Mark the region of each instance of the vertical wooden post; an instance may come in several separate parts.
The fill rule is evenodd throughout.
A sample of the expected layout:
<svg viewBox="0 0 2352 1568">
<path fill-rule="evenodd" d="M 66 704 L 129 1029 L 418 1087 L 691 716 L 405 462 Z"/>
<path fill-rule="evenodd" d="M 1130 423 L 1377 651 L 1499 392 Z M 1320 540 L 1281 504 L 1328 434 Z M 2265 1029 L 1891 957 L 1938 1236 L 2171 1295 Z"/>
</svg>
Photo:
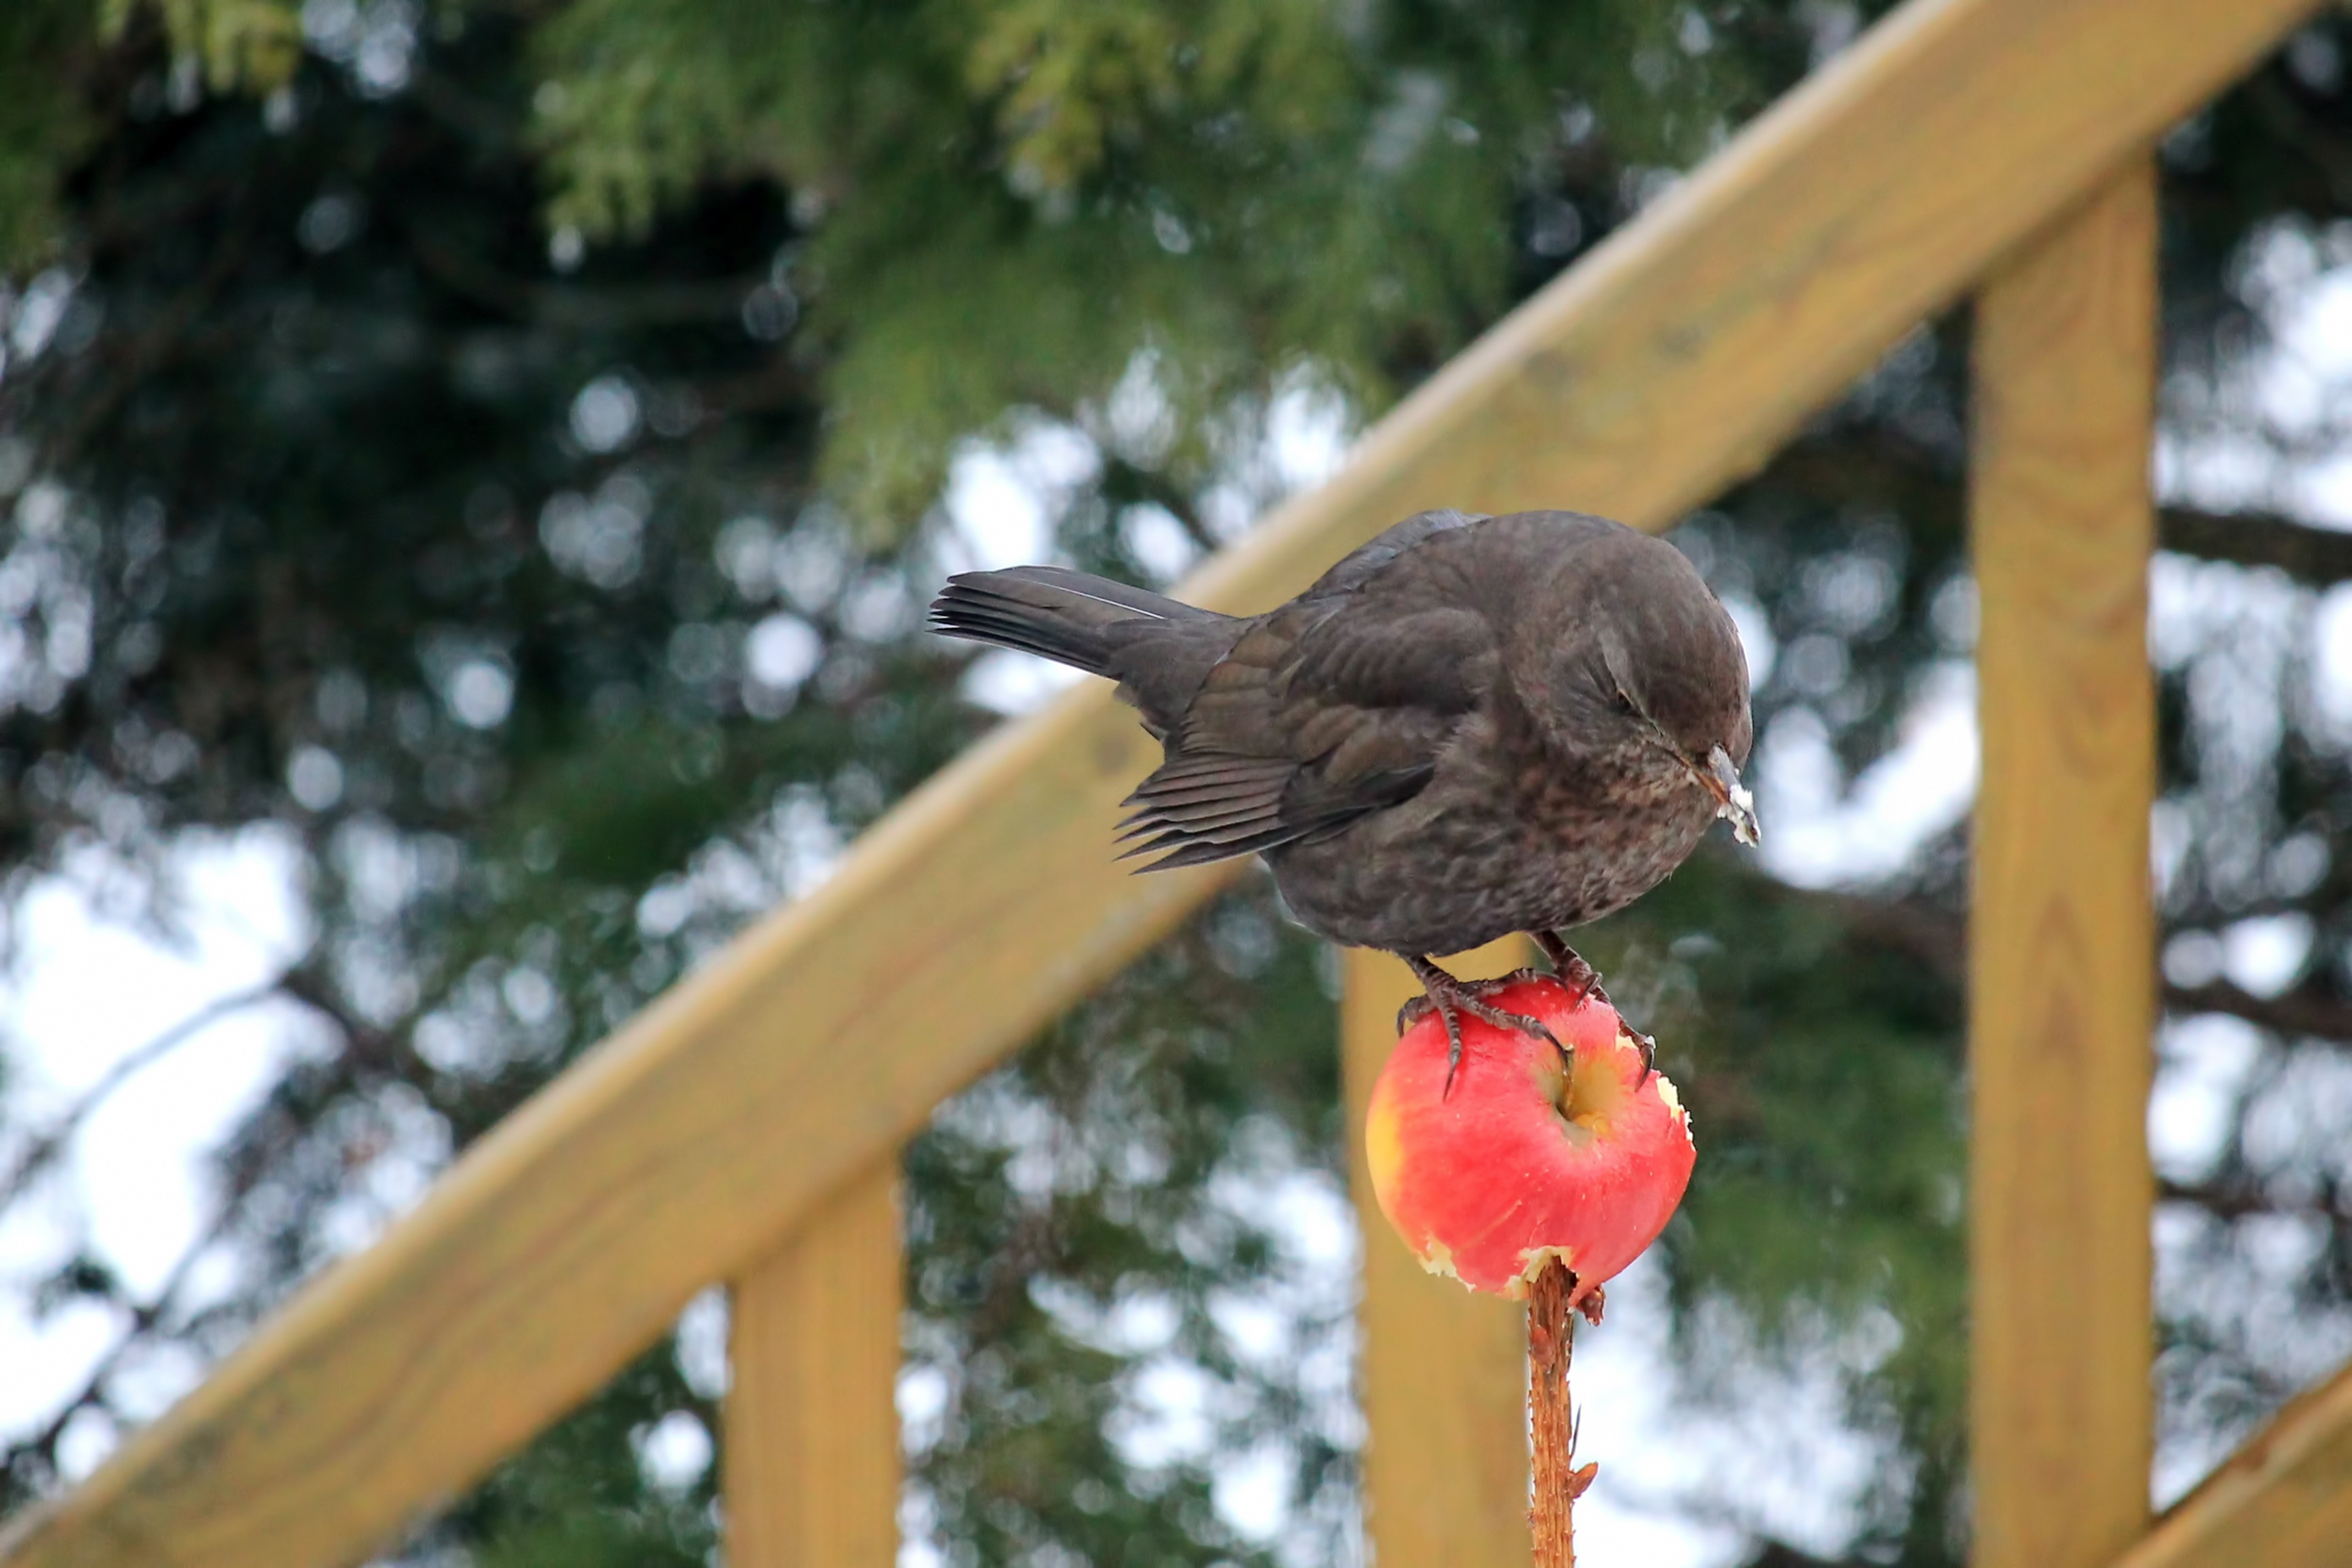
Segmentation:
<svg viewBox="0 0 2352 1568">
<path fill-rule="evenodd" d="M 2156 344 L 2155 186 L 2152 162 L 2140 158 L 1990 273 L 1977 305 L 1972 529 L 1981 612 L 1979 670 L 1984 773 L 1976 816 L 1970 978 L 1972 1113 L 1972 1460 L 1978 1568 L 2090 1568 L 2116 1558 L 2147 1529 L 2152 1441 L 2151 1177 L 2145 1136 L 2155 1005 L 2148 833 L 2155 766 L 2153 690 L 2145 646 L 2146 583 L 2152 535 L 2149 471 Z"/>
<path fill-rule="evenodd" d="M 1425 1273 L 1378 1212 L 1364 1162 L 1362 1124 L 1370 1089 L 1396 1039 L 1396 1010 L 1421 988 L 1402 962 L 1384 954 L 1352 950 L 1346 954 L 1341 1029 L 1350 1141 L 1350 1179 L 1363 1237 L 1362 1359 L 1360 1384 L 1370 1430 L 1364 1488 L 1369 1528 L 1380 1568 L 1526 1568 L 1530 1550 L 1527 1515 L 1528 1458 L 1525 1431 L 1525 1319 L 1523 1307 Z M 1530 944 L 1514 937 L 1445 963 L 1463 976 L 1495 976 L 1534 961 Z"/>
<path fill-rule="evenodd" d="M 731 1382 L 726 1401 L 723 1464 L 727 1561 L 732 1568 L 891 1568 L 897 1557 L 900 1448 L 895 1390 L 899 1367 L 903 1256 L 894 1157 L 851 1179 L 772 1255 L 734 1282 L 730 1298 Z"/>
</svg>

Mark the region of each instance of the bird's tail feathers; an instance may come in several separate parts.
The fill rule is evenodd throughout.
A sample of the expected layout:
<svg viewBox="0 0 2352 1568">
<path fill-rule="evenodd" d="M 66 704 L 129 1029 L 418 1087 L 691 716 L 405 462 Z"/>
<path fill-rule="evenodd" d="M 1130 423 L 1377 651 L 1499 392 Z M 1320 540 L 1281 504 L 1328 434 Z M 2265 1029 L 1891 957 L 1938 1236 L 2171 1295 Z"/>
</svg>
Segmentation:
<svg viewBox="0 0 2352 1568">
<path fill-rule="evenodd" d="M 1209 618 L 1212 614 L 1158 595 L 1076 571 L 1049 566 L 1024 566 L 1004 570 L 965 574 L 952 576 L 929 607 L 929 627 L 935 632 L 1035 654 L 1097 675 L 1112 675 L 1108 662 L 1116 648 L 1129 639 L 1113 632 L 1122 626 L 1131 634 L 1137 620 L 1165 622 Z"/>
</svg>

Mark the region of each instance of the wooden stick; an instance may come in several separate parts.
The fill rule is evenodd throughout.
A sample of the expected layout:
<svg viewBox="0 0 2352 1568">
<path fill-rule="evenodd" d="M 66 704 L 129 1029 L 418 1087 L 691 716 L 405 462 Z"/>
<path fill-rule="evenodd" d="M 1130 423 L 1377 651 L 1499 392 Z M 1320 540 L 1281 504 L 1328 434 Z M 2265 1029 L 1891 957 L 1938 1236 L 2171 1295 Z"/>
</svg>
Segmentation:
<svg viewBox="0 0 2352 1568">
<path fill-rule="evenodd" d="M 1574 1275 L 1555 1257 L 1538 1277 L 1531 1291 L 1528 1310 L 1528 1361 L 1532 1498 L 1529 1513 L 1535 1568 L 1574 1568 L 1572 1506 L 1597 1475 L 1597 1463 L 1577 1468 L 1574 1461 L 1575 1426 L 1569 1380 L 1575 1318 L 1579 1311 L 1597 1325 L 1601 1318 L 1601 1294 L 1597 1286 L 1579 1300 Z"/>
</svg>

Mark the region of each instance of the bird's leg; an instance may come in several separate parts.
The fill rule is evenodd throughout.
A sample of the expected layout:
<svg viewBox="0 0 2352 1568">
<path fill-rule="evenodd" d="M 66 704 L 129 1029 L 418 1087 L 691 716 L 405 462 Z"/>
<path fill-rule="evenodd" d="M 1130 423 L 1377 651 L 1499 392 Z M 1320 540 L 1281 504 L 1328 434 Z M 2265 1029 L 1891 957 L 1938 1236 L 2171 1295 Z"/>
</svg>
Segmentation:
<svg viewBox="0 0 2352 1568">
<path fill-rule="evenodd" d="M 1613 1006 L 1602 986 L 1599 973 L 1553 931 L 1539 931 L 1530 933 L 1572 995 L 1576 1005 L 1589 996 Z M 1625 1023 L 1621 1015 L 1620 1026 L 1639 1045 L 1644 1064 L 1643 1083 L 1654 1070 L 1655 1043 L 1654 1038 Z"/>
<path fill-rule="evenodd" d="M 1610 999 L 1602 987 L 1601 973 L 1554 932 L 1541 930 L 1530 933 L 1546 958 L 1551 963 L 1559 980 L 1570 992 L 1573 1005 L 1580 1005 L 1587 997 L 1594 997 L 1606 1004 Z"/>
<path fill-rule="evenodd" d="M 1572 1060 L 1571 1054 L 1553 1032 L 1538 1019 L 1496 1008 L 1485 1000 L 1486 995 L 1512 982 L 1513 976 L 1497 981 L 1465 981 L 1454 977 L 1424 956 L 1406 954 L 1403 959 L 1424 986 L 1425 995 L 1409 1000 L 1400 1011 L 1398 1021 L 1401 1032 L 1435 1009 L 1444 1023 L 1449 1041 L 1448 1068 L 1441 1098 L 1448 1096 L 1464 1051 L 1458 1015 L 1467 1014 L 1496 1027 L 1512 1029 L 1549 1042 L 1566 1063 Z"/>
</svg>

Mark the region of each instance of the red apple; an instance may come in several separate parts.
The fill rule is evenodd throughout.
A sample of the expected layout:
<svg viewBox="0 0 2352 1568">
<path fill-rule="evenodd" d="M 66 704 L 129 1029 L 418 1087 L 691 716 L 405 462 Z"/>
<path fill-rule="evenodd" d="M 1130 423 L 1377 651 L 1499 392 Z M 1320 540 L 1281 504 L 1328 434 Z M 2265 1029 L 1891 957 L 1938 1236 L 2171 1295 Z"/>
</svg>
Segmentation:
<svg viewBox="0 0 2352 1568">
<path fill-rule="evenodd" d="M 1540 1019 L 1574 1052 L 1572 1075 L 1549 1041 L 1463 1016 L 1463 1058 L 1447 1091 L 1448 1039 L 1442 1020 L 1431 1011 L 1402 1036 L 1373 1088 L 1367 1118 L 1365 1148 L 1379 1205 L 1425 1268 L 1475 1289 L 1519 1299 L 1555 1255 L 1575 1274 L 1578 1300 L 1629 1265 L 1658 1235 L 1681 1200 L 1696 1159 L 1688 1116 L 1664 1074 L 1644 1075 L 1641 1049 L 1609 1004 L 1593 997 L 1578 1003 L 1560 982 L 1545 976 L 1516 983 L 1487 998 L 1495 1007 Z"/>
</svg>

